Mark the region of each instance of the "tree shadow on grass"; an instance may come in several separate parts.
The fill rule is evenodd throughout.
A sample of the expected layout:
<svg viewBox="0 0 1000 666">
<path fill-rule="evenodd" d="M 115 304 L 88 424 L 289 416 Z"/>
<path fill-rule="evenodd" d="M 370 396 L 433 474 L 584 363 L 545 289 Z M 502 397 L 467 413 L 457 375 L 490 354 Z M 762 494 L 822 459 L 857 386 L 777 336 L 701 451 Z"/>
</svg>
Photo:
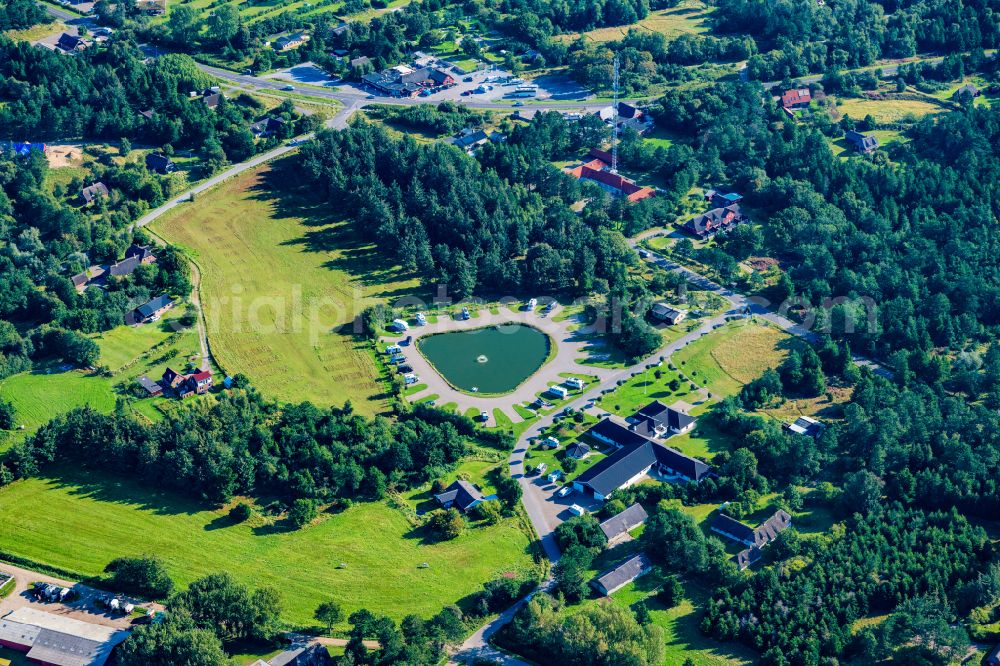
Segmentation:
<svg viewBox="0 0 1000 666">
<path fill-rule="evenodd" d="M 342 271 L 364 286 L 373 287 L 390 284 L 409 277 L 403 269 L 386 258 L 376 245 L 362 238 L 351 221 L 351 211 L 322 202 L 296 175 L 296 165 L 291 157 L 274 162 L 273 168 L 262 173 L 260 180 L 249 190 L 254 198 L 268 203 L 273 209 L 272 217 L 276 219 L 290 218 L 297 220 L 308 229 L 301 237 L 286 241 L 283 245 L 300 247 L 304 252 L 319 253 L 337 252 L 322 265 L 329 270 Z M 384 298 L 412 294 L 411 290 L 400 289 L 388 290 L 371 295 Z"/>
<path fill-rule="evenodd" d="M 213 506 L 209 503 L 190 498 L 168 491 L 151 490 L 145 485 L 140 485 L 139 481 L 116 479 L 95 470 L 62 466 L 53 466 L 46 469 L 40 477 L 50 486 L 67 492 L 70 496 L 125 506 L 129 508 L 164 516 L 177 515 L 192 515 L 213 510 Z"/>
</svg>

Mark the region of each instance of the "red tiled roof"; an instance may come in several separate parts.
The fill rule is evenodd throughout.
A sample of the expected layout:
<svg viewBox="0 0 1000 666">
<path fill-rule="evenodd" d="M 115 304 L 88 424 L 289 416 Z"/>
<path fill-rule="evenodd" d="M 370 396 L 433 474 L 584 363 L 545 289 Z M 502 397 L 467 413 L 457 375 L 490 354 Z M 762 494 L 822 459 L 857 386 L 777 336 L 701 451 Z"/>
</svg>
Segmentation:
<svg viewBox="0 0 1000 666">
<path fill-rule="evenodd" d="M 199 372 L 192 373 L 189 377 L 197 382 L 206 380 L 212 378 L 212 373 L 209 371 L 197 371 Z"/>
<path fill-rule="evenodd" d="M 612 188 L 621 192 L 626 195 L 629 201 L 636 201 L 647 198 L 653 195 L 653 189 L 646 187 L 640 187 L 630 180 L 620 175 L 607 171 L 594 169 L 588 165 L 583 165 L 581 172 L 580 178 L 586 178 L 607 185 Z"/>
<path fill-rule="evenodd" d="M 781 99 L 782 106 L 785 108 L 801 104 L 808 104 L 811 100 L 811 94 L 809 89 L 792 89 L 783 93 Z"/>
</svg>

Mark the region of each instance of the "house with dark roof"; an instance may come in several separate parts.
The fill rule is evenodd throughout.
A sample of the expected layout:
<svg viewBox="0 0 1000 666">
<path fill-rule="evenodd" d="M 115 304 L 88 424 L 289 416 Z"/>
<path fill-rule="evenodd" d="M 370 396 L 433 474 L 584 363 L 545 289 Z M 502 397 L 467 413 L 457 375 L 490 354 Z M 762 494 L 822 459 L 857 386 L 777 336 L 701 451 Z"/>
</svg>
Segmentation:
<svg viewBox="0 0 1000 666">
<path fill-rule="evenodd" d="M 629 583 L 650 572 L 653 567 L 652 563 L 643 552 L 625 561 L 613 568 L 601 574 L 591 582 L 592 587 L 605 596 L 609 596 Z"/>
<path fill-rule="evenodd" d="M 650 438 L 659 437 L 665 437 L 688 432 L 694 428 L 697 419 L 674 407 L 669 407 L 658 400 L 654 400 L 640 409 L 627 419 L 632 430 Z"/>
<path fill-rule="evenodd" d="M 722 208 L 740 203 L 743 200 L 743 196 L 735 192 L 725 193 L 718 191 L 711 191 L 710 196 L 706 197 L 707 199 L 713 207 Z"/>
<path fill-rule="evenodd" d="M 266 138 L 272 136 L 281 131 L 286 126 L 286 122 L 283 118 L 269 116 L 250 125 L 250 129 L 255 138 Z"/>
<path fill-rule="evenodd" d="M 64 52 L 72 53 L 85 48 L 85 43 L 81 37 L 66 33 L 62 33 L 55 45 Z"/>
<path fill-rule="evenodd" d="M 171 368 L 167 367 L 164 372 L 160 384 L 167 389 L 176 389 L 185 381 L 185 375 L 177 372 Z"/>
<path fill-rule="evenodd" d="M 809 88 L 799 88 L 785 91 L 781 96 L 781 106 L 785 109 L 798 109 L 808 107 L 812 99 Z"/>
<path fill-rule="evenodd" d="M 576 442 L 567 447 L 565 455 L 576 460 L 581 460 L 590 454 L 590 446 L 582 442 Z"/>
<path fill-rule="evenodd" d="M 85 205 L 89 205 L 99 198 L 105 197 L 109 197 L 109 191 L 106 185 L 102 182 L 98 181 L 89 186 L 83 188 L 80 193 L 80 201 Z"/>
<path fill-rule="evenodd" d="M 639 503 L 635 503 L 616 515 L 599 524 L 607 539 L 607 546 L 611 547 L 626 539 L 630 531 L 643 524 L 648 519 L 648 514 Z"/>
<path fill-rule="evenodd" d="M 644 134 L 652 129 L 653 125 L 652 119 L 641 110 L 634 106 L 625 102 L 619 102 L 617 118 L 615 125 L 615 132 L 619 133 L 627 127 L 631 127 L 640 135 Z M 608 106 L 599 110 L 594 114 L 607 124 L 615 123 L 615 106 Z"/>
<path fill-rule="evenodd" d="M 588 494 L 599 500 L 605 500 L 616 490 L 633 485 L 653 473 L 672 479 L 697 482 L 713 473 L 711 466 L 651 440 L 608 417 L 589 429 L 586 434 L 617 449 L 573 479 L 573 489 Z"/>
<path fill-rule="evenodd" d="M 786 424 L 785 428 L 795 434 L 816 438 L 821 434 L 825 427 L 822 423 L 817 420 L 807 416 L 800 416 L 792 423 Z"/>
<path fill-rule="evenodd" d="M 135 381 L 145 390 L 149 397 L 157 397 L 163 395 L 163 388 L 159 383 L 152 380 L 143 374 Z"/>
<path fill-rule="evenodd" d="M 160 153 L 150 153 L 146 155 L 145 162 L 148 170 L 164 175 L 171 173 L 176 169 L 176 166 L 169 157 Z"/>
<path fill-rule="evenodd" d="M 863 134 L 853 130 L 848 130 L 845 134 L 845 141 L 856 151 L 862 153 L 870 153 L 877 149 L 879 145 L 878 140 L 875 136 Z"/>
<path fill-rule="evenodd" d="M 303 32 L 297 32 L 280 37 L 274 41 L 273 46 L 274 50 L 281 51 L 285 51 L 295 49 L 300 47 L 310 40 L 310 35 Z"/>
<path fill-rule="evenodd" d="M 369 66 L 371 62 L 370 58 L 366 56 L 360 56 L 350 60 L 349 65 L 351 69 L 365 68 Z"/>
<path fill-rule="evenodd" d="M 435 498 L 444 509 L 455 508 L 464 513 L 470 510 L 487 499 L 479 489 L 473 484 L 467 481 L 460 479 L 454 482 L 450 485 L 441 493 L 435 495 Z"/>
<path fill-rule="evenodd" d="M 207 108 L 212 109 L 216 109 L 226 97 L 220 92 L 216 91 L 206 90 L 202 98 L 202 101 Z"/>
<path fill-rule="evenodd" d="M 710 529 L 726 538 L 748 546 L 749 548 L 741 552 L 734 558 L 741 569 L 754 563 L 761 558 L 761 549 L 773 541 L 783 531 L 792 526 L 792 517 L 786 512 L 780 509 L 754 529 L 725 514 L 720 512 L 712 522 Z"/>
<path fill-rule="evenodd" d="M 147 322 L 154 321 L 166 311 L 174 305 L 173 299 L 167 293 L 154 298 L 133 310 L 135 322 Z"/>
<path fill-rule="evenodd" d="M 712 209 L 689 220 L 683 224 L 682 229 L 688 233 L 700 239 L 707 239 L 718 233 L 726 231 L 741 223 L 744 219 L 739 204 L 734 204 L 726 207 Z"/>
<path fill-rule="evenodd" d="M 653 318 L 669 325 L 674 325 L 683 320 L 686 316 L 686 312 L 669 306 L 665 303 L 655 303 L 650 310 L 650 314 Z"/>
<path fill-rule="evenodd" d="M 955 99 L 962 99 L 963 97 L 967 97 L 973 99 L 981 95 L 981 91 L 974 85 L 970 83 L 962 86 L 951 96 Z"/>
<path fill-rule="evenodd" d="M 452 144 L 468 152 L 472 152 L 480 146 L 484 145 L 490 141 L 489 136 L 481 129 L 476 130 L 466 130 L 451 140 Z"/>
</svg>

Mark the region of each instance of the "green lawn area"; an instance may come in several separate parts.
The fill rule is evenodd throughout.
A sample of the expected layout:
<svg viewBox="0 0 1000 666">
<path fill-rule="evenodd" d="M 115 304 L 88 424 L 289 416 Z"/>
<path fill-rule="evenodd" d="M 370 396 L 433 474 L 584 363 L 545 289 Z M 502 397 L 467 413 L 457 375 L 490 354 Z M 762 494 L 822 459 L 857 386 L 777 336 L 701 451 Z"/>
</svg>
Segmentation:
<svg viewBox="0 0 1000 666">
<path fill-rule="evenodd" d="M 386 265 L 374 247 L 359 240 L 344 222 L 330 220 L 327 207 L 308 202 L 294 186 L 274 180 L 276 174 L 265 166 L 233 179 L 155 223 L 155 231 L 190 255 L 202 271 L 201 292 L 213 354 L 226 373 L 244 372 L 265 395 L 287 401 L 310 400 L 319 405 L 340 404 L 349 399 L 360 413 L 370 415 L 385 410 L 388 401 L 374 360 L 348 330 L 340 331 L 361 309 L 374 302 L 413 292 L 419 284 L 413 276 L 402 276 L 399 267 Z"/>
<path fill-rule="evenodd" d="M 944 112 L 948 110 L 933 101 L 926 101 L 907 99 L 872 100 L 859 98 L 850 98 L 838 97 L 836 108 L 842 115 L 846 114 L 856 120 L 860 120 L 871 114 L 877 123 L 887 123 L 898 122 L 911 117 L 918 119 L 930 114 Z"/>
<path fill-rule="evenodd" d="M 644 370 L 639 374 L 631 378 L 613 392 L 603 395 L 598 405 L 603 409 L 624 418 L 630 416 L 641 407 L 654 400 L 658 400 L 669 406 L 679 400 L 691 404 L 700 399 L 699 393 L 690 390 L 690 382 L 679 379 L 679 373 L 670 369 L 665 361 L 661 366 Z M 675 379 L 680 385 L 678 391 L 672 391 L 669 385 Z M 655 377 L 658 372 L 660 377 Z"/>
<path fill-rule="evenodd" d="M 12 376 L 0 382 L 0 397 L 12 403 L 15 408 L 17 425 L 24 425 L 26 429 L 12 431 L 8 433 L 0 432 L 0 450 L 4 450 L 24 437 L 32 433 L 55 416 L 80 406 L 88 405 L 100 411 L 109 412 L 114 409 L 115 403 L 111 379 L 76 370 L 62 371 L 51 365 Z"/>
<path fill-rule="evenodd" d="M 426 543 L 422 531 L 414 529 L 403 511 L 390 508 L 387 503 L 358 503 L 338 514 L 324 514 L 319 523 L 291 532 L 254 518 L 243 524 L 231 525 L 224 510 L 211 510 L 197 502 L 135 484 L 91 474 L 22 480 L 0 489 L 0 543 L 14 555 L 96 576 L 112 558 L 154 552 L 162 557 L 175 580 L 183 586 L 201 575 L 224 570 L 252 586 L 272 585 L 281 590 L 285 602 L 284 620 L 296 625 L 312 625 L 312 612 L 320 601 L 333 597 L 349 613 L 362 607 L 400 619 L 409 612 L 427 617 L 479 589 L 483 582 L 508 571 L 530 569 L 529 540 L 512 519 L 493 527 L 469 529 L 454 542 Z"/>
<path fill-rule="evenodd" d="M 736 320 L 699 338 L 673 355 L 673 359 L 679 370 L 712 393 L 713 399 L 735 394 L 747 383 L 758 377 L 769 368 L 777 368 L 792 347 L 803 343 L 773 326 L 749 320 Z"/>
<path fill-rule="evenodd" d="M 685 34 L 702 34 L 709 31 L 708 16 L 715 9 L 698 0 L 683 0 L 676 7 L 652 12 L 644 19 L 631 25 L 600 28 L 583 33 L 587 40 L 599 43 L 619 40 L 631 29 L 660 33 L 670 38 Z M 577 33 L 558 38 L 567 42 L 574 40 L 579 35 Z"/>
<path fill-rule="evenodd" d="M 90 336 L 101 348 L 100 364 L 105 365 L 113 372 L 119 371 L 152 347 L 162 343 L 182 328 L 179 320 L 187 312 L 187 307 L 182 305 L 170 310 L 164 314 L 160 321 L 136 326 L 120 326 L 112 330 Z"/>
</svg>

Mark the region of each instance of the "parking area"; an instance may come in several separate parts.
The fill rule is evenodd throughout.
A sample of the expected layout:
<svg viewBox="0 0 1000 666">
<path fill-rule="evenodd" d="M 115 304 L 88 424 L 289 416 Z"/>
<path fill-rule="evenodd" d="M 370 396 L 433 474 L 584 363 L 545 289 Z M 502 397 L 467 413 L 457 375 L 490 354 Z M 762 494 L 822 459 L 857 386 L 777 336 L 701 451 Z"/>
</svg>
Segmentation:
<svg viewBox="0 0 1000 666">
<path fill-rule="evenodd" d="M 266 75 L 262 78 L 279 80 L 306 85 L 323 86 L 331 86 L 339 84 L 340 80 L 332 77 L 321 68 L 310 62 L 305 62 L 286 69 L 280 70 Z"/>
<path fill-rule="evenodd" d="M 541 507 L 545 515 L 547 523 L 551 526 L 556 526 L 575 515 L 571 509 L 574 505 L 578 506 L 591 513 L 597 513 L 604 503 L 578 491 L 574 491 L 563 497 L 557 494 L 560 488 L 567 484 L 562 482 L 552 483 L 544 475 L 531 478 L 530 484 L 537 489 L 539 495 L 542 500 Z"/>
<path fill-rule="evenodd" d="M 99 598 L 107 597 L 108 593 L 82 584 L 72 582 L 5 564 L 1 564 L 0 572 L 13 576 L 16 585 L 9 596 L 0 600 L 0 617 L 16 609 L 26 607 L 95 624 L 121 629 L 131 627 L 133 620 L 133 616 L 120 611 L 116 612 L 106 608 L 101 608 L 94 602 Z M 33 590 L 36 582 L 70 590 L 67 601 L 47 601 L 37 598 Z M 162 611 L 163 606 L 153 603 L 142 603 L 128 599 L 122 595 L 116 595 L 123 605 L 127 602 L 133 604 L 138 609 Z"/>
</svg>

